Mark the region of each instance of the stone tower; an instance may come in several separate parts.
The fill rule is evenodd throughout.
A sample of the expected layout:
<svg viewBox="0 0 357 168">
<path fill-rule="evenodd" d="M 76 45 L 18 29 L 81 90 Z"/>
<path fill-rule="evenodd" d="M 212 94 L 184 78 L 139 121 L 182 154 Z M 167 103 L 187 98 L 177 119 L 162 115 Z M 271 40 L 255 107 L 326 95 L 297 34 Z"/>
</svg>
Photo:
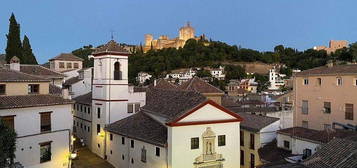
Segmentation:
<svg viewBox="0 0 357 168">
<path fill-rule="evenodd" d="M 105 145 L 106 137 L 104 129 L 106 125 L 127 117 L 131 114 L 127 114 L 128 94 L 128 60 L 129 52 L 113 40 L 111 40 L 105 45 L 97 49 L 90 57 L 94 59 L 94 75 L 93 79 L 92 102 L 92 151 L 102 158 L 105 158 Z"/>
<path fill-rule="evenodd" d="M 179 33 L 179 39 L 182 40 L 187 41 L 188 39 L 195 38 L 195 31 L 193 27 L 191 27 L 190 22 L 187 22 L 186 26 L 180 28 Z"/>
<path fill-rule="evenodd" d="M 145 46 L 151 46 L 153 39 L 153 35 L 151 34 L 145 34 Z"/>
</svg>

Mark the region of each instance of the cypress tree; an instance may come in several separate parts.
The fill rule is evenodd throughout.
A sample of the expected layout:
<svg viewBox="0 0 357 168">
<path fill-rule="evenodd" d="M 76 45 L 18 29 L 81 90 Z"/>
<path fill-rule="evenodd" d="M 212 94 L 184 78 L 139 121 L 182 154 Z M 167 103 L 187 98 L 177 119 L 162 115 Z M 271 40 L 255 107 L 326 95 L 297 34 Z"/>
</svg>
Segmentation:
<svg viewBox="0 0 357 168">
<path fill-rule="evenodd" d="M 7 36 L 7 40 L 6 55 L 6 60 L 8 64 L 10 60 L 13 56 L 17 56 L 22 62 L 22 48 L 20 36 L 20 26 L 17 22 L 15 17 L 13 13 L 12 14 L 9 20 L 10 22 L 9 29 L 9 33 L 5 36 Z"/>
<path fill-rule="evenodd" d="M 23 63 L 28 64 L 38 64 L 35 56 L 32 51 L 32 49 L 30 43 L 30 42 L 27 36 L 25 34 L 23 41 L 22 46 L 23 44 L 22 56 L 23 54 Z"/>
</svg>

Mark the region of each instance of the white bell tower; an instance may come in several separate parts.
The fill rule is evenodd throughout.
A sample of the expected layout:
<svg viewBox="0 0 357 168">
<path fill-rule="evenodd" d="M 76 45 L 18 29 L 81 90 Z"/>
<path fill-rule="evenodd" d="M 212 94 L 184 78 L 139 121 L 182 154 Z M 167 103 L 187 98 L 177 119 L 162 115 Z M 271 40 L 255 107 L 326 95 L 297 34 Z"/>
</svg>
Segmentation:
<svg viewBox="0 0 357 168">
<path fill-rule="evenodd" d="M 105 159 L 105 140 L 106 136 L 104 130 L 106 125 L 127 117 L 130 115 L 127 111 L 128 97 L 129 92 L 128 89 L 128 56 L 131 54 L 113 40 L 111 40 L 105 45 L 99 48 L 89 57 L 94 59 L 94 75 L 93 79 L 92 102 L 92 147 L 91 145 L 92 151 L 101 157 Z"/>
</svg>

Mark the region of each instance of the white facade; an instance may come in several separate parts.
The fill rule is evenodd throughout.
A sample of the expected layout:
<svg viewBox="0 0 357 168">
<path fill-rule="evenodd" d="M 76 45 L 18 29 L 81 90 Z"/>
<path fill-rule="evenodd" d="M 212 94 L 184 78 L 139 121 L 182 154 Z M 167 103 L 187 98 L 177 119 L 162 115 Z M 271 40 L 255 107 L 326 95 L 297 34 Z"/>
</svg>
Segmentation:
<svg viewBox="0 0 357 168">
<path fill-rule="evenodd" d="M 191 68 L 189 70 L 175 73 L 171 73 L 166 75 L 165 79 L 179 79 L 180 82 L 188 81 L 189 80 L 195 76 L 196 75 L 196 71 Z"/>
<path fill-rule="evenodd" d="M 93 128 L 92 127 L 92 107 L 88 105 L 82 104 L 78 104 L 78 103 L 74 105 L 73 120 L 73 134 L 78 138 L 83 141 L 83 145 L 87 145 L 89 149 L 90 147 L 91 149 L 92 139 L 92 134 L 91 132 Z"/>
<path fill-rule="evenodd" d="M 285 85 L 285 83 L 283 79 L 286 75 L 284 74 L 277 73 L 275 68 L 269 70 L 269 77 L 270 87 L 269 85 L 268 89 L 273 90 L 279 90 L 280 88 L 281 87 Z"/>
<path fill-rule="evenodd" d="M 94 68 L 89 68 L 85 69 L 78 71 L 78 76 L 80 80 L 80 81 L 77 82 L 72 84 L 69 89 L 71 96 L 74 98 L 81 95 L 86 94 L 90 92 L 91 92 L 92 88 L 92 69 Z"/>
<path fill-rule="evenodd" d="M 273 123 L 267 126 L 259 131 L 261 147 L 262 147 L 266 144 L 269 143 L 275 139 L 276 139 L 277 135 L 276 131 L 280 129 L 280 120 L 278 120 Z"/>
<path fill-rule="evenodd" d="M 128 56 L 124 55 L 101 55 L 99 56 L 91 56 L 94 60 L 94 76 L 93 80 L 92 103 L 92 140 L 91 151 L 104 159 L 108 153 L 105 150 L 106 142 L 104 129 L 105 125 L 109 124 L 134 114 L 141 106 L 145 105 L 146 94 L 141 92 L 138 93 L 133 91 L 133 87 L 129 89 L 128 82 Z M 115 75 L 118 75 L 116 79 Z"/>
<path fill-rule="evenodd" d="M 139 72 L 137 77 L 137 81 L 141 84 L 145 83 L 146 80 L 150 80 L 152 76 L 153 75 L 148 74 L 150 73 L 143 72 Z"/>
<path fill-rule="evenodd" d="M 267 111 L 266 116 L 278 118 L 280 119 L 280 129 L 283 129 L 293 127 L 293 110 L 291 109 L 283 109 L 280 111 L 272 112 L 268 112 Z"/>
<path fill-rule="evenodd" d="M 224 68 L 225 67 L 220 66 L 219 68 L 215 69 L 211 69 L 210 72 L 212 76 L 212 77 L 216 78 L 220 80 L 224 80 L 225 79 Z"/>
<path fill-rule="evenodd" d="M 321 144 L 320 143 L 307 140 L 300 139 L 278 133 L 277 140 L 277 146 L 280 148 L 284 148 L 284 149 L 292 151 L 292 154 L 301 155 L 303 155 L 305 150 L 307 149 L 311 151 L 311 155 L 315 153 L 317 151 Z M 290 142 L 289 143 L 289 148 L 286 148 L 284 145 L 284 141 Z"/>
<path fill-rule="evenodd" d="M 25 108 L 17 108 L 0 110 L 0 116 L 11 116 L 15 115 L 14 120 L 14 127 L 17 134 L 16 150 L 15 155 L 16 155 L 15 162 L 20 162 L 25 168 L 65 168 L 69 167 L 70 142 L 70 138 L 72 127 L 72 113 L 71 115 L 72 105 L 68 104 L 69 105 L 61 105 L 37 107 Z M 51 144 L 51 160 L 40 164 L 40 143 L 44 143 L 47 142 Z M 51 131 L 41 132 L 41 126 L 40 113 L 42 112 L 51 112 Z"/>
</svg>

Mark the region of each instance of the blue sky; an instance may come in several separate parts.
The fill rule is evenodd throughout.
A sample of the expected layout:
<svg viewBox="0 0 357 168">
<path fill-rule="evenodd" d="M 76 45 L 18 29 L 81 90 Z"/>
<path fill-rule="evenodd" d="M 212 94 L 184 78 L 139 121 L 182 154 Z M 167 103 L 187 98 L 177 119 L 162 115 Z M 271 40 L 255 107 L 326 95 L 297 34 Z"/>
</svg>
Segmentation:
<svg viewBox="0 0 357 168">
<path fill-rule="evenodd" d="M 219 0 L 1 0 L 0 7 L 0 53 L 4 53 L 6 46 L 6 35 L 8 31 L 8 20 L 12 11 L 21 25 L 21 34 L 29 36 L 34 52 L 39 62 L 43 63 L 62 52 L 68 52 L 88 44 L 99 45 L 110 40 L 110 31 L 114 31 L 115 40 L 131 44 L 139 44 L 143 41 L 145 33 L 152 33 L 156 37 L 163 33 L 172 37 L 177 37 L 179 28 L 189 20 L 196 29 L 197 34 L 205 33 L 209 38 L 263 51 L 270 50 L 276 45 L 281 44 L 303 50 L 316 45 L 327 45 L 329 39 L 345 39 L 351 42 L 357 41 L 357 0 Z"/>
</svg>

